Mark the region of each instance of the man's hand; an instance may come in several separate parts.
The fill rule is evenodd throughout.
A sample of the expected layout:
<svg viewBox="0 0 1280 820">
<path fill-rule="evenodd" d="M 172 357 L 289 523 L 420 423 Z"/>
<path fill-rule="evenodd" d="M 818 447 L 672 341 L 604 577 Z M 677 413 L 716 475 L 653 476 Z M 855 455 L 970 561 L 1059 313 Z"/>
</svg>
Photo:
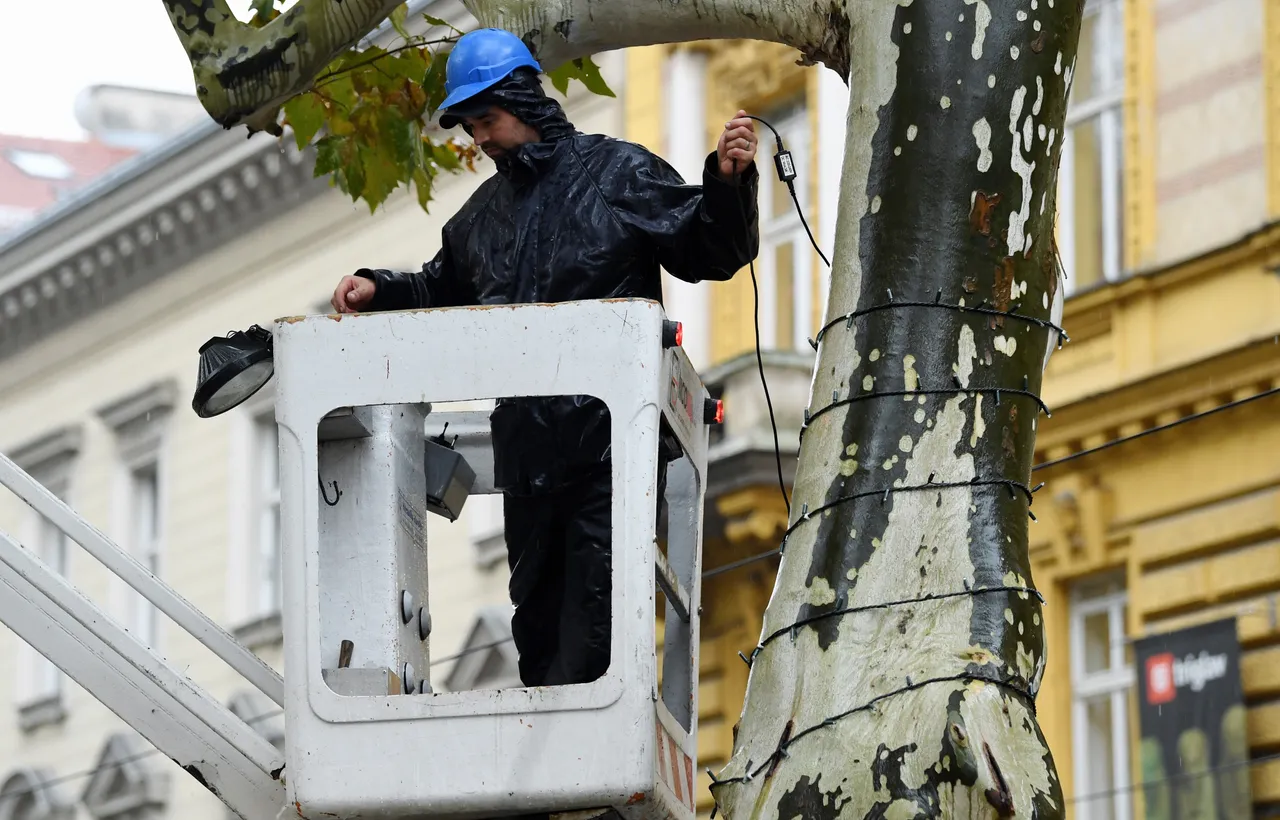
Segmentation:
<svg viewBox="0 0 1280 820">
<path fill-rule="evenodd" d="M 719 176 L 725 181 L 732 181 L 735 173 L 735 161 L 737 173 L 741 174 L 754 160 L 757 149 L 758 140 L 754 127 L 754 121 L 748 118 L 745 111 L 739 110 L 735 119 L 726 123 L 717 147 L 717 157 L 719 165 Z"/>
<path fill-rule="evenodd" d="M 343 277 L 336 288 L 331 301 L 332 307 L 339 313 L 358 313 L 372 302 L 376 289 L 375 281 L 362 277 L 350 275 Z"/>
</svg>

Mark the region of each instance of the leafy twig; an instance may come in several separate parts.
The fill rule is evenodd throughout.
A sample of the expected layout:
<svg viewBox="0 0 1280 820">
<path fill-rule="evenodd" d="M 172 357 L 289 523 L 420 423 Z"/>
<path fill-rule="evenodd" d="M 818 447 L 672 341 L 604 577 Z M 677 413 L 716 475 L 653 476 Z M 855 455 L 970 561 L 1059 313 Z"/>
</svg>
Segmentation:
<svg viewBox="0 0 1280 820">
<path fill-rule="evenodd" d="M 372 64 L 384 58 L 412 48 L 420 48 L 425 46 L 456 42 L 454 38 L 443 38 L 441 39 L 424 41 L 420 43 L 410 43 L 381 53 L 369 59 L 336 69 L 318 77 L 313 88 L 321 87 L 325 81 L 349 72 Z"/>
</svg>

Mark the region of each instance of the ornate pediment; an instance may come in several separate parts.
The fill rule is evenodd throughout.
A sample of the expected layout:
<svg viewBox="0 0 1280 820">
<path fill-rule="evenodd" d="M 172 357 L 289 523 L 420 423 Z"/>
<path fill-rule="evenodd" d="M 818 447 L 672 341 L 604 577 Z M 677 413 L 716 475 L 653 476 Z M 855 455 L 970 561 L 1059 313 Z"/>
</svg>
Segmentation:
<svg viewBox="0 0 1280 820">
<path fill-rule="evenodd" d="M 8 774 L 0 787 L 0 820 L 75 820 L 75 807 L 73 802 L 61 792 L 49 771 L 42 769 L 21 768 Z"/>
<path fill-rule="evenodd" d="M 489 606 L 479 611 L 466 640 L 458 653 L 458 659 L 445 681 L 445 688 L 451 691 L 521 687 L 518 666 L 518 655 L 512 638 L 511 623 L 511 608 L 507 606 Z"/>
<path fill-rule="evenodd" d="M 156 768 L 154 758 L 146 754 L 149 748 L 135 734 L 119 733 L 109 736 L 93 769 L 94 773 L 83 794 L 81 800 L 91 815 L 98 820 L 148 820 L 161 816 L 168 799 L 170 783 L 168 773 Z"/>
<path fill-rule="evenodd" d="M 235 694 L 229 699 L 227 706 L 230 711 L 250 726 L 270 743 L 278 748 L 283 748 L 285 732 L 283 711 L 259 692 L 245 690 Z"/>
</svg>

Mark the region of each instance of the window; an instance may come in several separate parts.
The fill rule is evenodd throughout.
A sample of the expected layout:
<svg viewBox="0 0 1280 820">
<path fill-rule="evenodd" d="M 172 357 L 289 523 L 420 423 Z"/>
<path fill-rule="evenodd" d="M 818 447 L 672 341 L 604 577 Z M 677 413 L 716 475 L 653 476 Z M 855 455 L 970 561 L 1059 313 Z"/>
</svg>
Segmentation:
<svg viewBox="0 0 1280 820">
<path fill-rule="evenodd" d="M 160 575 L 159 465 L 157 460 L 151 459 L 132 467 L 129 473 L 129 507 L 130 535 L 127 547 L 135 558 L 154 575 Z M 131 609 L 128 624 L 138 637 L 152 647 L 157 646 L 157 615 L 154 605 L 135 592 L 131 597 Z"/>
<path fill-rule="evenodd" d="M 6 153 L 11 162 L 21 171 L 29 176 L 49 180 L 65 180 L 71 178 L 74 172 L 70 165 L 60 157 L 46 152 L 17 149 L 12 149 Z"/>
<path fill-rule="evenodd" d="M 276 649 L 282 647 L 283 557 L 280 512 L 280 490 L 279 431 L 275 416 L 275 391 L 273 382 L 269 382 L 249 400 L 232 412 L 233 425 L 229 453 L 229 505 L 231 540 L 227 578 L 228 608 L 234 623 L 233 635 L 251 650 Z"/>
<path fill-rule="evenodd" d="M 1122 176 L 1124 56 L 1123 3 L 1119 0 L 1087 0 L 1071 87 L 1059 174 L 1059 203 L 1058 244 L 1066 274 L 1066 294 L 1072 294 L 1099 282 L 1118 280 L 1122 273 Z"/>
<path fill-rule="evenodd" d="M 778 180 L 774 164 L 775 142 L 768 134 L 762 136 L 760 154 L 757 159 L 760 175 L 760 252 L 756 262 L 759 277 L 761 340 L 763 347 L 810 350 L 806 339 L 813 334 L 811 308 L 812 283 L 809 239 L 787 186 Z M 807 110 L 802 104 L 790 109 L 764 116 L 781 133 L 786 149 L 791 152 L 798 174 L 794 182 L 796 196 L 802 204 L 809 202 L 807 147 L 809 143 Z"/>
<path fill-rule="evenodd" d="M 1126 596 L 1122 579 L 1109 579 L 1078 587 L 1072 593 L 1070 623 L 1070 664 L 1073 698 L 1072 709 L 1073 761 L 1077 816 L 1098 820 L 1130 820 L 1131 810 L 1128 740 L 1128 700 L 1133 681 L 1131 645 L 1126 640 Z"/>
<path fill-rule="evenodd" d="M 33 649 L 27 647 L 28 658 L 23 665 L 26 679 L 24 689 L 25 701 L 34 702 L 60 698 L 63 680 L 62 674 L 56 666 Z M 32 550 L 48 568 L 65 577 L 67 573 L 68 540 L 65 534 L 50 521 L 32 510 L 31 516 L 34 520 L 35 536 L 29 543 Z M 54 494 L 66 501 L 66 485 L 41 481 Z"/>
<path fill-rule="evenodd" d="M 56 666 L 33 648 L 24 644 L 16 657 L 18 717 L 20 727 L 29 731 L 39 726 L 60 721 L 65 715 L 64 692 L 64 676 Z M 12 452 L 10 457 L 17 465 L 64 502 L 68 500 L 73 467 L 81 445 L 81 431 L 77 426 L 58 430 Z M 54 523 L 32 509 L 28 509 L 26 525 L 21 533 L 21 542 L 54 572 L 67 576 L 70 541 Z"/>
<path fill-rule="evenodd" d="M 165 468 L 163 459 L 165 432 L 176 396 L 176 385 L 171 381 L 164 381 L 143 389 L 99 410 L 98 414 L 115 435 L 119 467 L 114 521 L 118 544 L 155 576 L 162 575 L 165 522 Z M 154 648 L 159 646 L 161 628 L 157 609 L 140 594 L 117 579 L 112 588 L 117 610 L 122 616 L 122 623 L 141 641 Z"/>
<path fill-rule="evenodd" d="M 254 517 L 255 568 L 250 578 L 256 585 L 256 599 L 254 603 L 258 615 L 265 616 L 280 612 L 282 604 L 281 546 L 280 539 L 280 481 L 278 427 L 273 412 L 257 416 L 254 421 L 255 461 L 253 496 Z"/>
<path fill-rule="evenodd" d="M 98 820 L 158 820 L 165 816 L 171 786 L 170 773 L 156 768 L 154 749 L 139 737 L 131 733 L 118 733 L 108 737 L 81 799 L 90 816 Z"/>
</svg>

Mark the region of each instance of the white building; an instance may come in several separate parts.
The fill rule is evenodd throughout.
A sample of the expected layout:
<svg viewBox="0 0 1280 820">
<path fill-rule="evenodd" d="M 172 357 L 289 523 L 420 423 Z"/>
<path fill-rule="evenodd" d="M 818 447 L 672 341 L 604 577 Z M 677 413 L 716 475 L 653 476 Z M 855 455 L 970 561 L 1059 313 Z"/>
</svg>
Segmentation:
<svg viewBox="0 0 1280 820">
<path fill-rule="evenodd" d="M 0 450 L 61 496 L 90 522 L 279 670 L 281 651 L 276 433 L 270 384 L 245 406 L 206 421 L 191 410 L 200 345 L 211 337 L 290 315 L 325 312 L 337 279 L 363 266 L 414 269 L 434 254 L 443 222 L 493 169 L 485 160 L 476 173 L 440 176 L 429 216 L 410 194 L 395 197 L 375 217 L 312 175 L 312 158 L 262 133 L 247 141 L 243 130 L 226 133 L 206 119 L 162 145 L 124 164 L 0 244 Z M 14 660 L 0 668 L 0 820 L 60 818 L 225 818 L 226 808 L 87 693 L 1 626 L 0 656 Z M 497 499 L 474 499 L 456 524 L 433 516 L 430 525 L 434 666 L 430 673 L 436 689 L 509 684 L 516 676 L 507 612 L 506 566 Z M 278 741 L 283 728 L 274 706 L 236 689 L 236 675 L 131 591 L 14 496 L 0 492 L 0 529 L 11 533 L 204 688 Z M 622 133 L 620 101 L 589 94 L 578 86 L 566 105 L 571 119 L 585 132 Z M 603 59 L 604 75 L 617 92 L 623 83 L 622 55 Z"/>
</svg>

